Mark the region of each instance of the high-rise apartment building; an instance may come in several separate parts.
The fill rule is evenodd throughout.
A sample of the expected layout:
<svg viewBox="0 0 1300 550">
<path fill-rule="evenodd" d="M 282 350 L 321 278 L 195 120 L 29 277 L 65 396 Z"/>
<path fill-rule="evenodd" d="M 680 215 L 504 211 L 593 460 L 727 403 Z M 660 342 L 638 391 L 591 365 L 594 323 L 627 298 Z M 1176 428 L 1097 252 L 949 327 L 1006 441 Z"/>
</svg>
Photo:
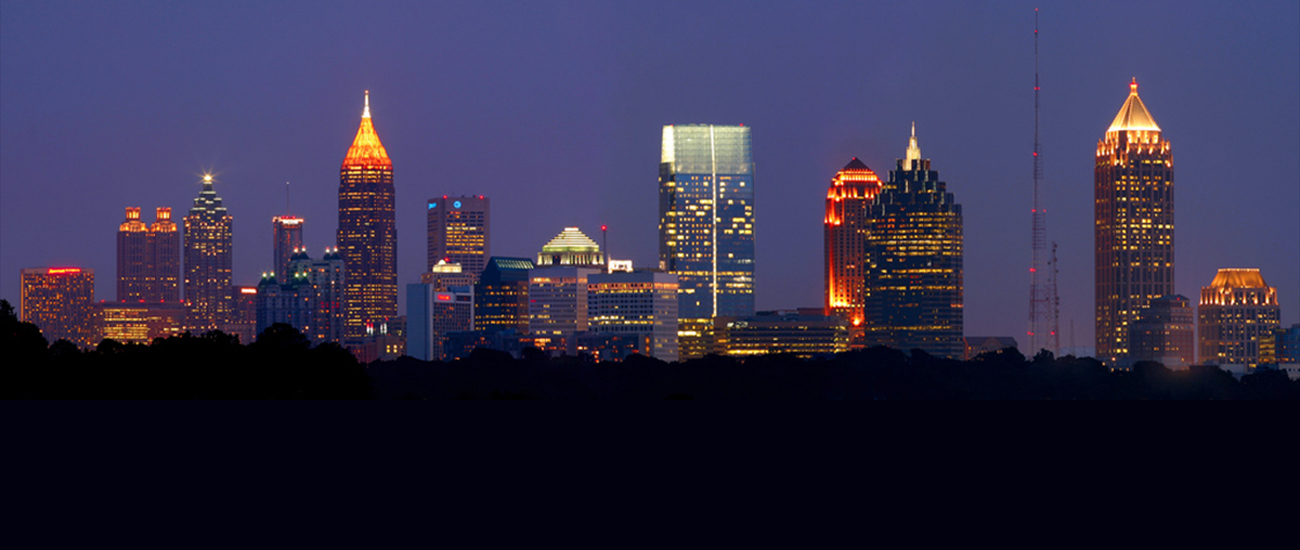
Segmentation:
<svg viewBox="0 0 1300 550">
<path fill-rule="evenodd" d="M 1125 363 L 1131 361 L 1130 329 L 1151 299 L 1174 294 L 1174 175 L 1170 145 L 1138 95 L 1135 78 L 1130 85 L 1130 94 L 1097 146 L 1095 172 L 1095 301 L 1097 358 L 1112 363 Z"/>
<path fill-rule="evenodd" d="M 1261 345 L 1273 346 L 1276 329 L 1280 328 L 1280 308 L 1276 288 L 1267 285 L 1258 269 L 1220 269 L 1208 287 L 1202 287 L 1198 316 L 1199 359 L 1203 364 L 1257 366 L 1261 357 Z"/>
<path fill-rule="evenodd" d="M 297 251 L 304 248 L 303 241 L 303 231 L 304 221 L 301 217 L 287 216 L 275 216 L 273 220 L 273 247 L 274 275 L 282 281 L 292 273 L 289 265 L 291 259 Z"/>
<path fill-rule="evenodd" d="M 490 199 L 480 196 L 446 196 L 427 200 L 427 269 L 431 269 L 440 261 L 460 264 L 464 272 L 477 276 L 483 271 L 490 256 Z"/>
<path fill-rule="evenodd" d="M 676 276 L 669 273 L 647 271 L 591 274 L 587 279 L 588 331 L 597 333 L 648 338 L 647 345 L 638 352 L 668 362 L 678 361 L 678 285 Z"/>
<path fill-rule="evenodd" d="M 82 347 L 92 346 L 96 332 L 93 320 L 92 307 L 94 288 L 94 270 L 74 267 L 54 268 L 27 268 L 21 270 L 21 319 L 37 326 L 50 344 L 62 338 Z"/>
<path fill-rule="evenodd" d="M 529 271 L 537 267 L 528 258 L 492 257 L 474 285 L 475 305 L 475 325 L 477 330 L 492 332 L 513 330 L 521 334 L 527 334 L 529 325 Z"/>
<path fill-rule="evenodd" d="M 232 301 L 233 220 L 214 191 L 212 175 L 204 175 L 203 188 L 184 220 L 185 288 L 185 300 L 189 313 L 188 326 L 197 332 L 213 329 L 231 321 Z"/>
<path fill-rule="evenodd" d="M 170 220 L 171 209 L 164 207 L 157 208 L 155 222 L 147 227 L 141 219 L 139 207 L 127 207 L 126 220 L 120 225 L 117 240 L 117 302 L 145 302 L 149 303 L 176 302 L 180 300 L 179 284 L 180 276 L 180 234 L 175 223 Z"/>
<path fill-rule="evenodd" d="M 709 348 L 708 339 L 713 317 L 748 317 L 754 314 L 755 241 L 754 236 L 754 166 L 749 126 L 671 125 L 663 127 L 659 181 L 659 254 L 660 268 L 679 277 L 679 351 L 683 359 L 690 359 Z"/>
<path fill-rule="evenodd" d="M 864 309 L 865 335 L 868 345 L 884 345 L 905 351 L 919 349 L 936 356 L 958 359 L 964 356 L 963 325 L 963 228 L 961 208 L 931 165 L 930 159 L 922 159 L 913 127 L 905 158 L 900 159 L 870 206 L 865 248 Z"/>
<path fill-rule="evenodd" d="M 877 175 L 861 161 L 855 157 L 836 174 L 827 193 L 824 227 L 824 253 L 825 315 L 838 315 L 858 327 L 862 324 L 863 293 L 865 281 L 865 266 L 864 259 L 870 203 L 880 191 L 881 183 Z"/>
<path fill-rule="evenodd" d="M 367 91 L 360 127 L 344 160 L 340 171 L 339 212 L 337 247 L 347 270 L 345 286 L 345 339 L 365 338 L 368 325 L 372 332 L 397 316 L 397 241 L 395 221 L 395 191 L 393 181 L 393 164 L 375 131 L 371 118 Z"/>
</svg>

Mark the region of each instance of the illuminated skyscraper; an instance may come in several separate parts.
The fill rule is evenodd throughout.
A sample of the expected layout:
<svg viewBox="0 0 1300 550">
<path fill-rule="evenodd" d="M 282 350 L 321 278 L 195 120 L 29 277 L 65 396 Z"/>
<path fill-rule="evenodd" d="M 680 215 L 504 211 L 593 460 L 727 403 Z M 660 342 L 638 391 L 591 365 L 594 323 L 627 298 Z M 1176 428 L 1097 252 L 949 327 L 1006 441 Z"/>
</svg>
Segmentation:
<svg viewBox="0 0 1300 550">
<path fill-rule="evenodd" d="M 185 247 L 185 299 L 189 312 L 189 327 L 197 331 L 216 329 L 219 325 L 230 322 L 232 309 L 231 299 L 233 246 L 232 242 L 233 220 L 215 192 L 211 175 L 205 175 L 202 190 L 184 219 Z"/>
<path fill-rule="evenodd" d="M 864 275 L 864 319 L 866 338 L 869 345 L 884 345 L 905 351 L 919 349 L 936 356 L 958 359 L 964 356 L 963 325 L 963 230 L 961 209 L 931 166 L 930 159 L 922 159 L 914 127 L 905 158 L 897 161 L 896 168 L 870 206 L 865 249 L 867 270 Z"/>
<path fill-rule="evenodd" d="M 864 258 L 869 207 L 882 185 L 876 174 L 857 158 L 853 158 L 832 180 L 826 199 L 824 250 L 825 258 L 825 315 L 838 315 L 856 326 L 861 325 L 865 276 Z"/>
<path fill-rule="evenodd" d="M 1199 344 L 1199 359 L 1203 364 L 1256 366 L 1260 362 L 1262 345 L 1274 345 L 1274 331 L 1280 327 L 1280 307 L 1276 288 L 1267 285 L 1258 269 L 1220 269 L 1209 286 L 1202 288 L 1198 314 Z"/>
<path fill-rule="evenodd" d="M 286 281 L 288 277 L 292 272 L 289 264 L 296 251 L 303 249 L 303 230 L 304 220 L 298 217 L 288 216 L 277 216 L 273 218 L 274 259 L 274 275 L 282 281 Z"/>
<path fill-rule="evenodd" d="M 464 272 L 476 276 L 482 272 L 490 255 L 490 200 L 480 195 L 434 198 L 427 201 L 427 269 L 432 269 L 440 260 L 460 264 Z"/>
<path fill-rule="evenodd" d="M 1099 359 L 1110 362 L 1128 362 L 1130 358 L 1129 330 L 1152 299 L 1174 294 L 1174 178 L 1170 145 L 1140 99 L 1135 79 L 1130 85 L 1130 94 L 1097 147 L 1095 171 L 1095 280 L 1096 352 Z"/>
<path fill-rule="evenodd" d="M 367 336 L 367 326 L 378 327 L 397 315 L 397 274 L 395 212 L 395 191 L 393 181 L 393 165 L 376 133 L 371 119 L 367 92 L 360 127 L 341 167 L 339 192 L 338 251 L 345 263 L 345 338 L 361 338 Z"/>
<path fill-rule="evenodd" d="M 679 351 L 683 359 L 690 359 L 710 346 L 694 340 L 705 339 L 713 317 L 748 317 L 754 315 L 754 167 L 749 126 L 669 125 L 663 128 L 659 185 L 660 190 L 659 257 L 661 269 L 679 276 L 679 335 L 687 341 L 680 342 Z"/>
<path fill-rule="evenodd" d="M 179 286 L 180 272 L 180 234 L 175 223 L 170 220 L 171 208 L 156 208 L 156 222 L 146 227 L 140 217 L 140 208 L 130 206 L 126 211 L 126 219 L 119 227 L 117 243 L 118 258 L 117 265 L 117 301 L 122 302 L 178 302 L 180 298 Z"/>
<path fill-rule="evenodd" d="M 475 303 L 474 315 L 476 329 L 483 331 L 502 331 L 513 330 L 522 334 L 527 333 L 530 321 L 529 314 L 529 271 L 536 267 L 531 260 L 524 258 L 492 257 L 474 287 Z"/>
<path fill-rule="evenodd" d="M 36 325 L 50 344 L 63 338 L 82 347 L 92 346 L 96 330 L 93 322 L 92 309 L 94 286 L 94 270 L 64 266 L 64 268 L 30 268 L 21 270 L 21 317 L 23 321 Z"/>
</svg>

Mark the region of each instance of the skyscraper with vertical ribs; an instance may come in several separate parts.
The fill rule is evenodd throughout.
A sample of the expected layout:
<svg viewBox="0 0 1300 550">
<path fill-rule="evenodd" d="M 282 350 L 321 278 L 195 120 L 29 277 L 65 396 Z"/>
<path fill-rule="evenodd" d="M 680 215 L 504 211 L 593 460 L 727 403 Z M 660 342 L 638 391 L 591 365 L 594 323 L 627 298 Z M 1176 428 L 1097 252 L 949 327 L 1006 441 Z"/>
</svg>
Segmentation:
<svg viewBox="0 0 1300 550">
<path fill-rule="evenodd" d="M 170 220 L 171 209 L 164 207 L 157 208 L 155 222 L 147 227 L 140 218 L 140 208 L 129 206 L 126 210 L 126 219 L 119 227 L 117 246 L 118 255 L 117 268 L 117 300 L 121 302 L 144 302 L 149 303 L 176 302 L 180 300 L 179 284 L 180 276 L 180 234 L 175 223 Z"/>
<path fill-rule="evenodd" d="M 203 188 L 184 220 L 185 250 L 185 300 L 188 312 L 188 326 L 194 331 L 204 331 L 232 321 L 232 296 L 233 220 L 214 191 L 212 175 L 204 175 Z"/>
<path fill-rule="evenodd" d="M 397 276 L 395 212 L 395 191 L 393 181 L 393 165 L 375 131 L 371 118 L 367 91 L 360 127 L 342 164 L 340 176 L 337 250 L 344 262 L 347 275 L 345 279 L 344 336 L 351 339 L 367 336 L 367 327 L 374 328 L 397 316 Z"/>
<path fill-rule="evenodd" d="M 1130 94 L 1097 147 L 1095 171 L 1095 278 L 1096 346 L 1097 358 L 1109 362 L 1127 362 L 1130 354 L 1129 330 L 1152 299 L 1174 294 L 1174 210 L 1172 154 L 1169 143 L 1139 97 L 1135 78 L 1130 85 Z"/>
<path fill-rule="evenodd" d="M 964 355 L 963 326 L 963 226 L 961 209 L 931 166 L 930 159 L 922 159 L 914 127 L 905 158 L 897 160 L 897 166 L 870 206 L 865 242 L 864 309 L 865 334 L 868 345 L 884 345 L 905 351 L 919 349 L 936 356 L 959 359 Z"/>
<path fill-rule="evenodd" d="M 833 178 L 827 194 L 824 223 L 825 285 L 825 314 L 838 316 L 859 327 L 862 323 L 865 243 L 869 206 L 881 188 L 881 182 L 873 171 L 855 157 Z"/>
</svg>

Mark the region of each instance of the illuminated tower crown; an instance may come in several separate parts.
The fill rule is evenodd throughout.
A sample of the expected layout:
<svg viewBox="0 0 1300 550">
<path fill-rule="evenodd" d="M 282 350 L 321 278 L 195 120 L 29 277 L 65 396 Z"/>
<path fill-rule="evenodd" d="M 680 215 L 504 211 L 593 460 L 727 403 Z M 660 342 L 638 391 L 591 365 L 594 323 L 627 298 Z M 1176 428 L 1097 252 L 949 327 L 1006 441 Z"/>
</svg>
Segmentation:
<svg viewBox="0 0 1300 550">
<path fill-rule="evenodd" d="M 827 192 L 824 222 L 825 294 L 826 315 L 839 315 L 849 320 L 856 326 L 860 326 L 862 321 L 864 273 L 864 252 L 868 205 L 880 191 L 881 181 L 873 171 L 857 158 L 853 159 L 834 176 Z"/>
</svg>

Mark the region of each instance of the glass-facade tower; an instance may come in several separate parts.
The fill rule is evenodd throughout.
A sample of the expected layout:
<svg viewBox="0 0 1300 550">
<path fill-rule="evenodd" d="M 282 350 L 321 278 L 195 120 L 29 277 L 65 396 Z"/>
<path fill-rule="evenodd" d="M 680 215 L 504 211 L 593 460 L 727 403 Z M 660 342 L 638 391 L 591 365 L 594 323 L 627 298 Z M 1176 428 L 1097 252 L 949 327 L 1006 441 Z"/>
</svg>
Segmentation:
<svg viewBox="0 0 1300 550">
<path fill-rule="evenodd" d="M 684 320 L 702 320 L 720 316 L 747 317 L 754 315 L 754 165 L 752 157 L 750 128 L 745 126 L 671 125 L 664 127 L 659 182 L 660 189 L 659 254 L 661 269 L 679 276 L 679 317 Z"/>
</svg>

